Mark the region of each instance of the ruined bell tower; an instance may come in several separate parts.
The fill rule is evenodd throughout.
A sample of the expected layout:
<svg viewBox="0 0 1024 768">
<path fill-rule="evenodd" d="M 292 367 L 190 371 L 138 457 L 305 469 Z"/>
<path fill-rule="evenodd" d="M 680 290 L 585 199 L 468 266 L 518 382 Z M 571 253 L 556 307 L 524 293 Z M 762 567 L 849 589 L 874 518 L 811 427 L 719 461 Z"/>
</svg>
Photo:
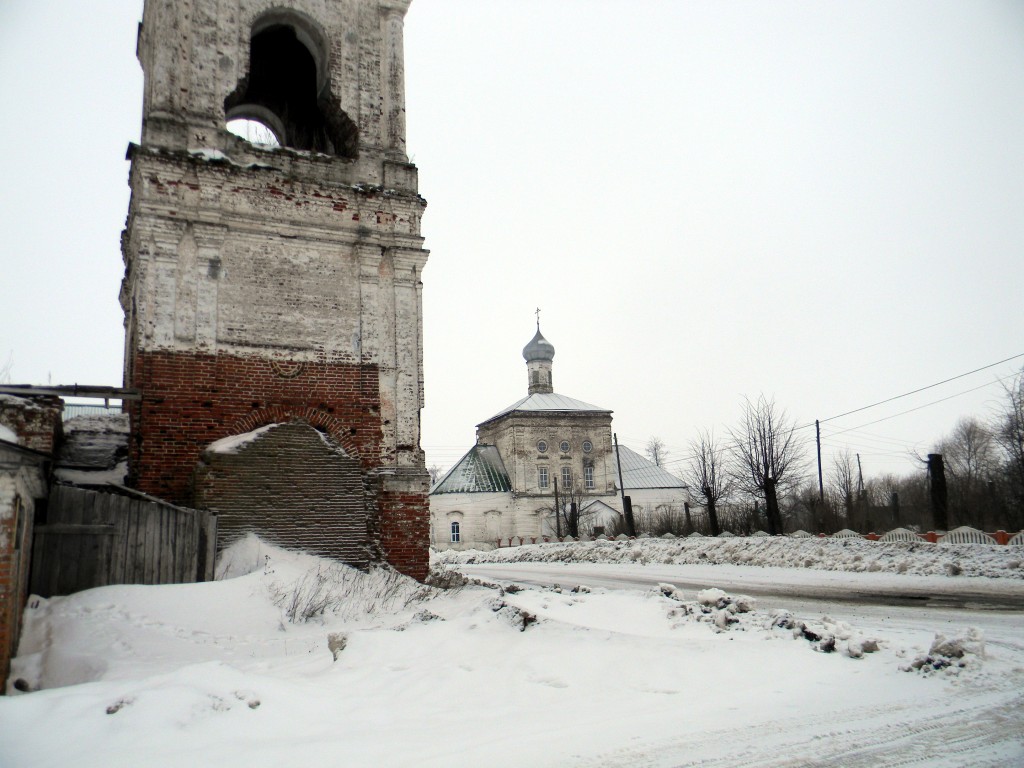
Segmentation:
<svg viewBox="0 0 1024 768">
<path fill-rule="evenodd" d="M 131 201 L 122 246 L 126 270 L 120 298 L 125 318 L 125 385 L 139 390 L 142 399 L 131 405 L 130 481 L 138 490 L 177 503 L 213 508 L 218 514 L 220 547 L 251 530 L 277 543 L 332 555 L 359 566 L 383 558 L 410 575 L 425 576 L 428 556 L 427 475 L 419 442 L 420 410 L 423 406 L 421 273 L 427 258 L 419 228 L 426 202 L 418 194 L 417 171 L 405 152 L 403 29 L 407 0 L 146 0 L 136 49 L 145 75 L 142 142 L 129 150 Z M 255 144 L 228 131 L 228 123 L 238 118 L 257 123 L 265 137 Z"/>
</svg>

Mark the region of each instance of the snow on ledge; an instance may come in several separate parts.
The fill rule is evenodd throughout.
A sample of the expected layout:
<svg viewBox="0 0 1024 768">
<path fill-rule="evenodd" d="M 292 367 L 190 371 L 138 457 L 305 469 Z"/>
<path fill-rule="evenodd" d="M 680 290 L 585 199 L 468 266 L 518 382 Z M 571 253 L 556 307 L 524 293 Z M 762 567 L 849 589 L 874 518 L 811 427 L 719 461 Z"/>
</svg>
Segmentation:
<svg viewBox="0 0 1024 768">
<path fill-rule="evenodd" d="M 265 433 L 281 424 L 275 423 L 261 427 L 249 432 L 230 436 L 223 438 L 212 443 L 206 448 L 206 452 L 221 454 L 232 454 L 237 452 L 260 437 Z"/>
<path fill-rule="evenodd" d="M 16 444 L 20 444 L 20 440 L 15 432 L 4 425 L 0 424 L 0 440 Z"/>
<path fill-rule="evenodd" d="M 208 161 L 214 161 L 232 162 L 228 156 L 220 150 L 215 148 L 200 148 L 189 150 L 189 154 L 196 156 Z"/>
</svg>

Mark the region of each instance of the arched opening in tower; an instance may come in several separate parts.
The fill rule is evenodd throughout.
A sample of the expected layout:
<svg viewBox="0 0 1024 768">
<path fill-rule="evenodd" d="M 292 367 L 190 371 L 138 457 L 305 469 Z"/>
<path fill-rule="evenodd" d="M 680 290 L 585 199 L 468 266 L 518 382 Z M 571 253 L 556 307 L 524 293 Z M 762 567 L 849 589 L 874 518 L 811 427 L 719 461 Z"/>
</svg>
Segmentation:
<svg viewBox="0 0 1024 768">
<path fill-rule="evenodd" d="M 357 152 L 358 134 L 356 126 L 340 107 L 331 93 L 327 79 L 322 76 L 326 66 L 326 52 L 312 51 L 293 26 L 286 23 L 275 23 L 254 30 L 250 46 L 249 72 L 225 101 L 225 116 L 232 130 L 253 143 L 268 146 L 278 145 L 354 158 Z M 255 137 L 255 141 L 240 131 L 245 130 Z"/>
</svg>

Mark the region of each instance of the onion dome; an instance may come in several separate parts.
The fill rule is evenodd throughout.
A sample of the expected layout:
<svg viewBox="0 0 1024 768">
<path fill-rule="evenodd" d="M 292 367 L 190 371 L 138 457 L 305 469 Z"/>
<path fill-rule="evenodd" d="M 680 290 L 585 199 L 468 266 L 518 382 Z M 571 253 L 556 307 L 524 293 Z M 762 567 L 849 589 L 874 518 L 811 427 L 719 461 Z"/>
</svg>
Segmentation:
<svg viewBox="0 0 1024 768">
<path fill-rule="evenodd" d="M 531 341 L 523 348 L 523 357 L 527 362 L 538 361 L 552 361 L 555 354 L 555 350 L 552 344 L 544 338 L 538 326 L 537 332 Z"/>
</svg>

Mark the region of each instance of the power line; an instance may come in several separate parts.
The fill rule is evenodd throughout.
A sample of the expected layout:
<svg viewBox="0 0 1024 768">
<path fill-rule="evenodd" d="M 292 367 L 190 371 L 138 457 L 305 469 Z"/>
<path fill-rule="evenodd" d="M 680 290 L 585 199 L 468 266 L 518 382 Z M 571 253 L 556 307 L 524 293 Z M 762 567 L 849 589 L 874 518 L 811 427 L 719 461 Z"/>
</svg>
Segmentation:
<svg viewBox="0 0 1024 768">
<path fill-rule="evenodd" d="M 820 420 L 822 423 L 834 420 L 918 393 L 999 365 L 1023 357 L 1024 352 L 999 361 L 958 375 L 933 384 L 910 391 L 896 396 L 831 417 Z M 935 403 L 943 401 L 939 400 Z"/>
<path fill-rule="evenodd" d="M 995 383 L 999 383 L 1000 379 L 980 386 L 965 390 L 941 399 L 937 400 L 870 422 L 854 427 L 831 433 L 828 437 L 833 437 L 853 431 L 922 409 L 960 396 L 972 392 L 988 387 Z"/>
</svg>

